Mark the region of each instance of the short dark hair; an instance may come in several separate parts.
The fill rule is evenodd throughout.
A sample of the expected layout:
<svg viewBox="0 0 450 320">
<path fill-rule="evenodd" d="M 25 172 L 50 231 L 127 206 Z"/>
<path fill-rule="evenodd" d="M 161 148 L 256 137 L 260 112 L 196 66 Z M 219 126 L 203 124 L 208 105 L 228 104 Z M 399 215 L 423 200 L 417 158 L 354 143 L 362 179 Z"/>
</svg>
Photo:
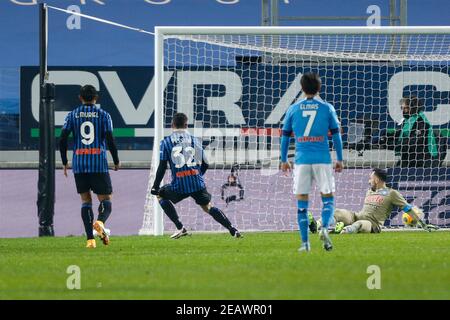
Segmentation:
<svg viewBox="0 0 450 320">
<path fill-rule="evenodd" d="M 175 113 L 172 120 L 173 126 L 178 129 L 185 128 L 187 125 L 188 118 L 187 117 L 184 113 Z"/>
<path fill-rule="evenodd" d="M 401 104 L 405 104 L 406 105 L 410 108 L 412 114 L 415 114 L 421 112 L 423 109 L 423 104 L 422 100 L 415 96 L 408 96 L 410 97 L 405 97 L 401 99 Z"/>
<path fill-rule="evenodd" d="M 321 81 L 319 75 L 316 73 L 309 72 L 304 74 L 303 74 L 300 81 L 303 92 L 306 94 L 314 95 L 318 93 L 320 89 L 321 85 Z"/>
<path fill-rule="evenodd" d="M 387 171 L 384 169 L 377 168 L 373 169 L 374 174 L 381 180 L 384 182 L 387 182 Z"/>
<path fill-rule="evenodd" d="M 86 85 L 80 88 L 80 95 L 83 100 L 87 102 L 90 102 L 97 98 L 98 98 L 98 93 L 94 86 L 90 85 Z"/>
</svg>

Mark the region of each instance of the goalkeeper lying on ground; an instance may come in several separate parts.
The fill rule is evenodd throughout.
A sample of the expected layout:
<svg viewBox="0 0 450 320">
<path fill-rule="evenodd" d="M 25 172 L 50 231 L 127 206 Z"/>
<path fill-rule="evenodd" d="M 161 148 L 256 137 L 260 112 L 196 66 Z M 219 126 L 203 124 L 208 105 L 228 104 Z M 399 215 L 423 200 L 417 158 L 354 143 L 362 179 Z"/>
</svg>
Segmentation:
<svg viewBox="0 0 450 320">
<path fill-rule="evenodd" d="M 394 206 L 399 207 L 413 219 L 409 219 L 413 225 L 417 224 L 422 228 L 428 231 L 437 229 L 436 226 L 426 224 L 421 220 L 423 217 L 423 212 L 418 208 L 409 204 L 399 192 L 386 186 L 387 172 L 381 169 L 374 169 L 370 176 L 369 181 L 371 189 L 367 191 L 363 207 L 360 212 L 354 212 L 343 209 L 335 209 L 334 216 L 336 224 L 335 229 L 335 233 L 379 233 L 386 219 L 388 219 Z M 316 221 L 310 216 L 311 222 L 309 226 L 311 232 L 315 233 L 321 226 L 321 220 Z"/>
</svg>

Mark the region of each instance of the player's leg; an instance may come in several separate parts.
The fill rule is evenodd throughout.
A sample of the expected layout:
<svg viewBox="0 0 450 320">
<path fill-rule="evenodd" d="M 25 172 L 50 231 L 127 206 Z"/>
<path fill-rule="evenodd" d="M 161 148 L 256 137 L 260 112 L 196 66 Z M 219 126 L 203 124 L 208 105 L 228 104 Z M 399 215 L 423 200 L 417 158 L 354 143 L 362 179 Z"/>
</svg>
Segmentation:
<svg viewBox="0 0 450 320">
<path fill-rule="evenodd" d="M 173 191 L 170 184 L 160 187 L 158 199 L 160 205 L 165 213 L 169 218 L 175 225 L 178 231 L 171 235 L 171 239 L 177 239 L 183 236 L 188 235 L 187 231 L 180 220 L 176 210 L 173 204 L 178 202 L 186 198 L 188 196 L 184 196 Z"/>
<path fill-rule="evenodd" d="M 228 206 L 229 203 L 233 201 L 236 201 L 237 200 L 237 196 L 236 195 L 233 195 L 226 197 L 225 202 L 226 202 L 226 206 Z"/>
<path fill-rule="evenodd" d="M 112 194 L 98 194 L 97 197 L 100 203 L 98 209 L 98 217 L 93 226 L 104 245 L 108 245 L 110 241 L 109 235 L 105 227 L 106 220 L 108 219 L 112 211 Z"/>
<path fill-rule="evenodd" d="M 339 233 L 342 229 L 345 226 L 350 225 L 356 221 L 356 217 L 354 212 L 348 210 L 336 208 L 334 210 L 334 215 L 332 219 L 336 224 L 335 228 L 335 232 Z M 322 220 L 321 218 L 316 221 L 317 229 L 321 229 L 322 225 Z M 332 224 L 330 221 L 330 225 Z"/>
<path fill-rule="evenodd" d="M 309 198 L 308 196 L 310 192 L 312 183 L 312 165 L 295 165 L 294 167 L 293 174 L 294 178 L 293 191 L 296 196 L 297 200 L 297 218 L 302 244 L 298 251 L 310 251 L 310 247 L 308 231 L 309 222 L 308 215 L 308 204 Z"/>
<path fill-rule="evenodd" d="M 215 207 L 210 203 L 204 205 L 200 205 L 204 212 L 207 213 L 212 216 L 214 220 L 221 224 L 224 228 L 226 228 L 233 237 L 240 238 L 242 237 L 241 233 L 235 228 L 227 217 L 223 212 L 223 211 L 216 207 Z"/>
<path fill-rule="evenodd" d="M 330 224 L 331 220 L 334 220 L 333 216 L 334 214 L 334 198 L 333 193 L 321 193 L 323 206 L 322 209 L 321 219 L 322 221 L 322 228 L 320 232 L 320 238 L 323 242 L 323 246 L 325 250 L 330 251 L 333 247 L 331 239 L 328 232 L 328 228 Z"/>
<path fill-rule="evenodd" d="M 98 209 L 98 216 L 97 220 L 102 222 L 104 225 L 112 212 L 112 195 L 110 194 L 98 194 L 97 197 L 100 203 Z"/>
<path fill-rule="evenodd" d="M 239 238 L 242 236 L 238 230 L 233 226 L 231 222 L 223 212 L 223 211 L 218 208 L 213 206 L 211 202 L 211 196 L 206 188 L 205 189 L 192 193 L 191 196 L 195 201 L 199 205 L 200 205 L 204 212 L 212 216 L 214 220 L 221 224 L 222 226 L 228 230 L 233 237 Z"/>
<path fill-rule="evenodd" d="M 108 173 L 100 173 L 96 174 L 91 174 L 91 184 L 93 192 L 97 194 L 97 197 L 100 203 L 98 209 L 98 217 L 93 226 L 103 243 L 103 244 L 108 245 L 110 241 L 109 236 L 106 231 L 105 224 L 111 214 L 112 210 L 112 186 L 110 177 Z"/>
<path fill-rule="evenodd" d="M 328 251 L 332 249 L 332 244 L 331 239 L 328 233 L 328 228 L 331 222 L 334 221 L 334 200 L 335 184 L 333 174 L 333 169 L 331 164 L 312 164 L 313 172 L 313 177 L 316 182 L 321 194 L 323 204 L 321 217 L 322 225 L 322 229 L 320 233 L 320 237 L 324 245 L 324 249 Z"/>
<path fill-rule="evenodd" d="M 89 183 L 89 179 L 87 174 L 74 174 L 77 191 L 80 195 L 82 204 L 81 207 L 81 216 L 85 230 L 87 239 L 87 248 L 95 248 L 96 245 L 93 233 L 93 227 L 94 215 L 92 209 L 92 200 Z"/>
<path fill-rule="evenodd" d="M 366 220 L 358 220 L 352 224 L 345 227 L 344 228 L 344 229 L 340 232 L 344 234 L 347 233 L 371 233 L 372 231 L 372 224 L 370 221 Z"/>
<path fill-rule="evenodd" d="M 328 228 L 328 226 L 334 222 L 334 201 L 335 183 L 333 175 L 333 170 L 332 165 L 324 164 L 312 164 L 313 172 L 313 177 L 316 182 L 321 194 L 322 203 L 323 203 L 321 218 L 321 224 L 324 228 Z"/>
<path fill-rule="evenodd" d="M 343 209 L 335 209 L 335 213 L 334 216 L 336 223 L 334 230 L 334 233 L 341 233 L 344 227 L 352 224 L 357 220 L 355 212 Z"/>
<path fill-rule="evenodd" d="M 357 219 L 356 218 L 355 212 L 344 209 L 335 209 L 334 217 L 336 222 L 341 222 L 346 226 L 353 224 Z"/>
<path fill-rule="evenodd" d="M 84 192 L 80 194 L 81 199 L 82 203 L 81 211 L 81 215 L 85 230 L 87 239 L 87 243 L 86 247 L 90 248 L 94 248 L 97 246 L 96 245 L 93 233 L 93 224 L 94 216 L 92 208 L 92 200 L 90 191 L 86 192 Z"/>
</svg>

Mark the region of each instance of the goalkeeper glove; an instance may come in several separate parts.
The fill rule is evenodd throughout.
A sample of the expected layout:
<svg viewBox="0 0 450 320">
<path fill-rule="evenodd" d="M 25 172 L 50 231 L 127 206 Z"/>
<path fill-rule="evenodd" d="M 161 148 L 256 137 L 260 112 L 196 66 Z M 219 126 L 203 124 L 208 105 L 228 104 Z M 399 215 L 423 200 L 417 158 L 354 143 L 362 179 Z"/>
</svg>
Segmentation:
<svg viewBox="0 0 450 320">
<path fill-rule="evenodd" d="M 160 188 L 158 187 L 153 186 L 151 190 L 151 194 L 154 195 L 158 196 L 159 194 L 159 192 Z"/>
<path fill-rule="evenodd" d="M 439 227 L 431 224 L 427 224 L 427 226 L 426 224 L 427 228 L 429 231 L 437 230 L 441 229 Z"/>
<path fill-rule="evenodd" d="M 418 223 L 420 227 L 429 232 L 434 231 L 432 230 L 437 230 L 440 228 L 431 224 L 427 224 L 420 220 L 419 219 Z"/>
</svg>

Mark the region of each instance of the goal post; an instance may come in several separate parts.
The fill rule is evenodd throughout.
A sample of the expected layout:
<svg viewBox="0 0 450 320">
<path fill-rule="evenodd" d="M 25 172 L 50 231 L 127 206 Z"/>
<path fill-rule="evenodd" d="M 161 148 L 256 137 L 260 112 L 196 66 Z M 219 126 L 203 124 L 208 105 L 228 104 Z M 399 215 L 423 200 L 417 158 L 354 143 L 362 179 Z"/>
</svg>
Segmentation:
<svg viewBox="0 0 450 320">
<path fill-rule="evenodd" d="M 445 140 L 449 137 L 450 105 L 449 98 L 450 26 L 390 27 L 155 27 L 155 130 L 152 161 L 142 227 L 139 234 L 161 235 L 171 221 L 163 221 L 163 213 L 156 198 L 150 192 L 159 162 L 159 141 L 170 133 L 170 118 L 176 112 L 185 112 L 189 119 L 189 131 L 203 140 L 211 165 L 206 177 L 206 184 L 213 196 L 212 201 L 227 212 L 233 223 L 244 230 L 296 230 L 295 203 L 291 194 L 291 178 L 279 174 L 279 136 L 284 114 L 288 106 L 302 98 L 299 80 L 302 73 L 309 71 L 318 72 L 324 82 L 319 96 L 335 106 L 343 128 L 346 174 L 337 175 L 336 206 L 356 211 L 362 207 L 370 169 L 374 167 L 387 168 L 392 178 L 391 184 L 405 194 L 406 199 L 424 209 L 426 221 L 443 226 L 449 226 L 450 212 L 445 208 L 449 206 L 450 180 L 449 160 L 445 155 L 435 163 L 409 166 L 399 160 L 404 156 L 392 136 L 403 118 L 400 102 L 403 97 L 417 97 L 424 102 L 422 113 L 433 130 L 421 149 L 438 157 L 447 151 Z M 200 231 L 218 231 L 192 201 L 177 207 L 181 220 L 187 220 L 192 229 Z M 320 199 L 316 194 L 309 202 L 314 215 L 320 215 Z M 401 216 L 394 213 L 387 223 L 391 226 L 401 226 Z M 236 179 L 242 188 L 236 187 Z M 233 186 L 236 190 L 228 195 Z"/>
<path fill-rule="evenodd" d="M 163 48 L 164 34 L 156 28 L 155 31 L 154 53 L 155 61 L 155 68 L 154 79 L 155 83 L 154 106 L 154 141 L 152 151 L 152 156 L 150 173 L 146 197 L 144 212 L 144 219 L 142 227 L 139 231 L 139 235 L 163 235 L 164 230 L 163 221 L 163 212 L 156 197 L 151 195 L 151 190 L 154 178 L 155 178 L 159 162 L 160 145 L 159 142 L 163 139 L 164 125 L 164 104 L 163 100 L 164 86 L 163 80 L 164 74 L 164 63 Z"/>
</svg>

